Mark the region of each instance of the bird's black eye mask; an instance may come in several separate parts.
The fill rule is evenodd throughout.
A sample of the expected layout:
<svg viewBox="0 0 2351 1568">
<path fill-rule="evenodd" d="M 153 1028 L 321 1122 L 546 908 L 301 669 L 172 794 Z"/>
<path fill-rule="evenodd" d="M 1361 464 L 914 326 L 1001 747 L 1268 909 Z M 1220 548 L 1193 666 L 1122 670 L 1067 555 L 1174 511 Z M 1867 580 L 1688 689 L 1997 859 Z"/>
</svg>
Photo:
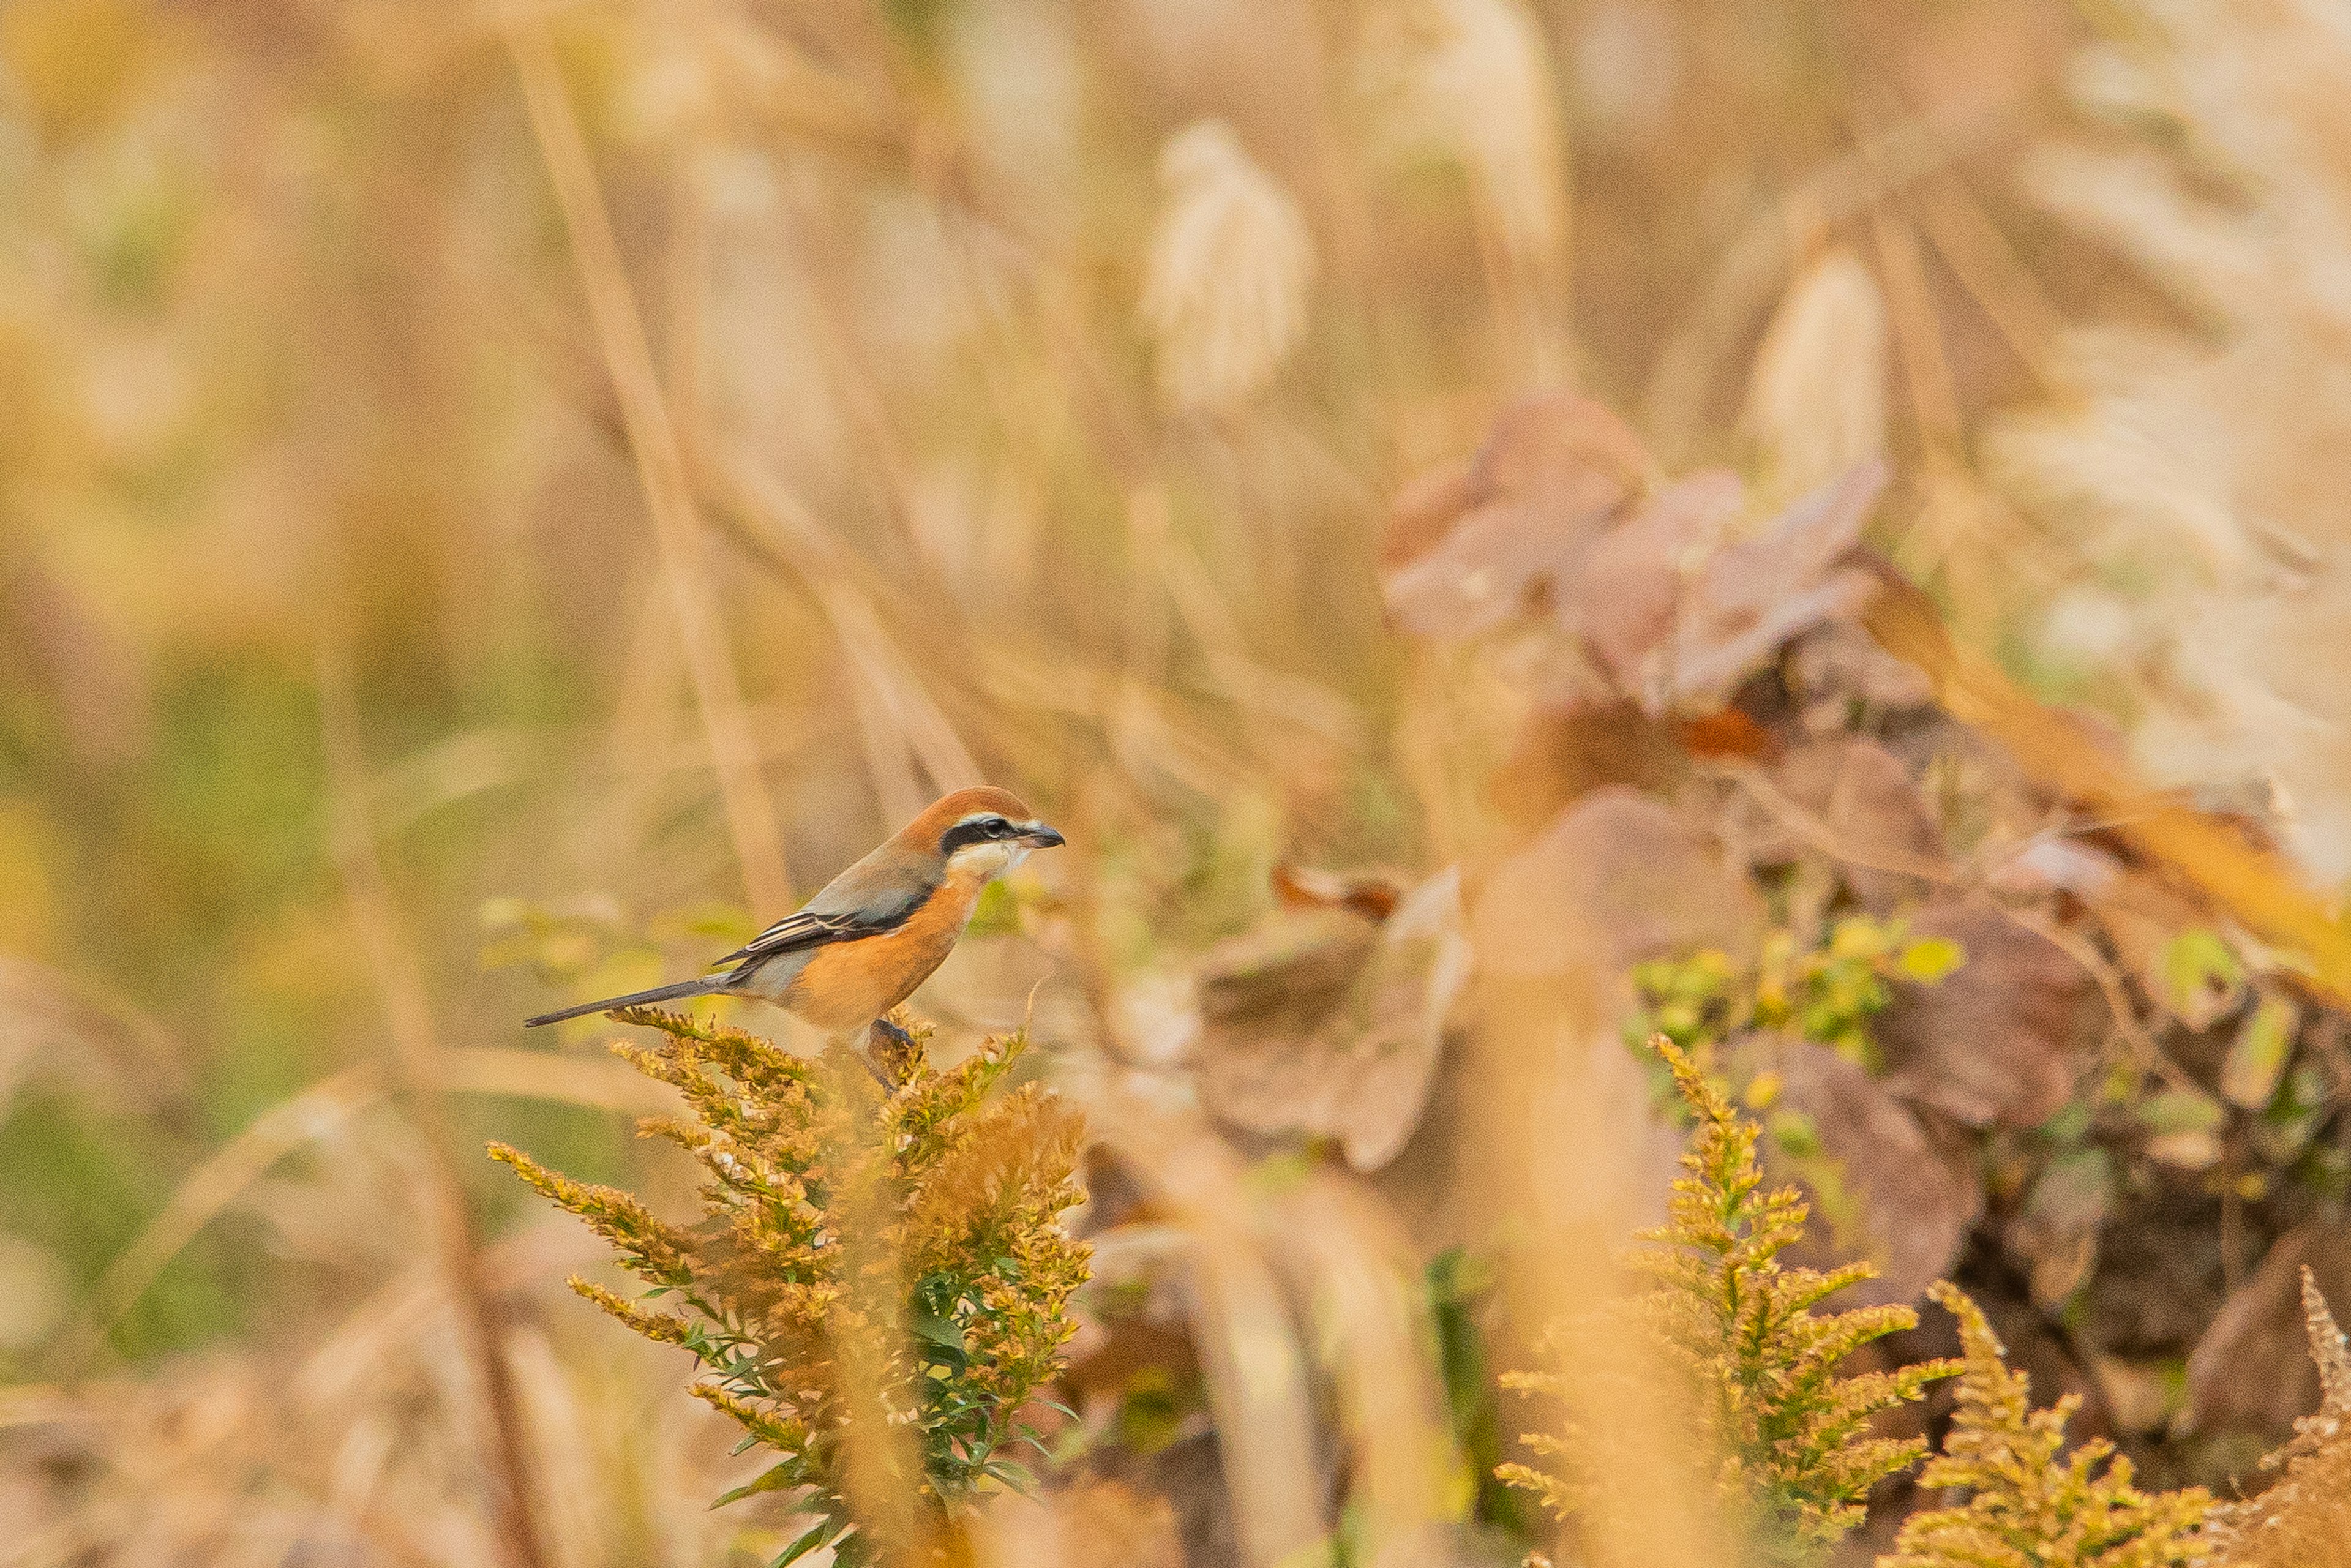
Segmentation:
<svg viewBox="0 0 2351 1568">
<path fill-rule="evenodd" d="M 961 848 L 974 844 L 1005 840 L 1018 836 L 1019 830 L 1001 815 L 987 815 L 957 822 L 946 831 L 940 842 L 940 853 L 950 856 Z"/>
</svg>

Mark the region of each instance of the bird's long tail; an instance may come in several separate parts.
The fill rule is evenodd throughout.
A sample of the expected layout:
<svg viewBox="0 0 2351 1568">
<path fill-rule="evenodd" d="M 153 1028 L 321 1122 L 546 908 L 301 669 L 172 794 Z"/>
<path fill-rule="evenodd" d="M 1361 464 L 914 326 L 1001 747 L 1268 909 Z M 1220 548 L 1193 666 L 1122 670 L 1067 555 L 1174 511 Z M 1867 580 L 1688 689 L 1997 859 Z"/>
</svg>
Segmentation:
<svg viewBox="0 0 2351 1568">
<path fill-rule="evenodd" d="M 582 1004 L 525 1019 L 525 1027 L 536 1027 L 620 1009 L 712 994 L 727 989 L 731 977 L 725 972 Z"/>
</svg>

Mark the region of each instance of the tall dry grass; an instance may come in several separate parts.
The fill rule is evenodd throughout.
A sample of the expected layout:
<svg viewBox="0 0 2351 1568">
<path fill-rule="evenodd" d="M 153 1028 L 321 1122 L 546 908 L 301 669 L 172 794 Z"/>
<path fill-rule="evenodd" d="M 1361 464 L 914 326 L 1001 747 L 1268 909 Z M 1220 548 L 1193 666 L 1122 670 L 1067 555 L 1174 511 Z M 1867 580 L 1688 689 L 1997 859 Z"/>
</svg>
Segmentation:
<svg viewBox="0 0 2351 1568">
<path fill-rule="evenodd" d="M 1618 1054 L 1601 933 L 1550 929 L 1522 963 L 1488 962 L 1413 1145 L 1385 1171 L 1288 1165 L 1203 1109 L 1186 1059 L 1194 956 L 1270 913 L 1276 864 L 1459 866 L 1473 891 L 1527 832 L 1489 793 L 1527 702 L 1495 669 L 1405 648 L 1378 601 L 1380 520 L 1405 481 L 1468 453 L 1519 393 L 1574 385 L 1632 414 L 1669 467 L 1730 457 L 1780 501 L 1882 453 L 1902 476 L 1879 532 L 1974 643 L 2106 701 L 2167 781 L 2279 786 L 2256 801 L 2330 885 L 2345 869 L 2330 470 L 2339 405 L 2342 27 L 2321 5 L 2099 6 L 2110 40 L 2053 0 L 1384 0 L 1363 6 L 1123 0 L 280 6 L 17 0 L 0 17 L 0 1101 L 16 1216 L 0 1218 L 0 1563 L 694 1563 L 754 1560 L 790 1539 L 783 1514 L 702 1509 L 747 1472 L 666 1357 L 623 1347 L 559 1290 L 586 1239 L 496 1193 L 473 1152 L 491 1134 L 682 1202 L 685 1179 L 620 1130 L 646 1092 L 592 1052 L 600 1024 L 529 1050 L 512 1026 L 548 994 L 682 972 L 747 917 L 770 918 L 939 790 L 986 777 L 1022 789 L 1070 833 L 917 1002 L 953 1044 L 1033 1019 L 1096 1139 L 1102 1285 L 1148 1298 L 1197 1368 L 1168 1470 L 1191 1467 L 1166 1517 L 1137 1491 L 1063 1492 L 999 1521 L 1006 1562 L 1194 1561 L 1486 1562 L 1422 1273 L 1449 1246 L 1507 1252 L 1503 1322 L 1531 1325 L 1612 1287 L 1604 1259 L 1656 1195 L 1662 1143 Z M 1639 1499 L 1658 1564 L 1713 1562 L 1707 1516 L 1659 1466 Z"/>
</svg>

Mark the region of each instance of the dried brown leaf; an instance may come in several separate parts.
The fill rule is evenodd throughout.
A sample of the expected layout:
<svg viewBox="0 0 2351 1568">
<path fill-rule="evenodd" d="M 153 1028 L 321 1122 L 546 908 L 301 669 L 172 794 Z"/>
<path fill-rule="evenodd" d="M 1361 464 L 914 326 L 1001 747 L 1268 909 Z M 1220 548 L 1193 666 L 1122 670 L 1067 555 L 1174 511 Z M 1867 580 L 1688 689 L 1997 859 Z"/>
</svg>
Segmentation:
<svg viewBox="0 0 2351 1568">
<path fill-rule="evenodd" d="M 1863 525 L 1888 477 L 1882 460 L 1862 464 L 1744 537 L 1729 537 L 1745 502 L 1734 477 L 1699 475 L 1662 493 L 1654 506 L 1596 545 L 1578 593 L 1586 634 L 1603 666 L 1653 714 L 1718 704 L 1749 674 L 1801 633 L 1856 613 L 1875 591 L 1869 573 L 1839 563 L 1858 544 Z"/>
<path fill-rule="evenodd" d="M 1840 871 L 1857 899 L 1875 914 L 1888 915 L 1926 890 L 1926 883 L 1898 868 L 1939 866 L 1946 861 L 1941 831 L 1905 764 L 1877 741 L 1863 737 L 1834 737 L 1798 747 L 1771 769 L 1769 780 L 1781 797 L 1805 814 L 1834 849 Z M 1757 863 L 1792 860 L 1824 848 L 1761 800 L 1744 793 L 1735 804 L 1739 841 Z"/>
<path fill-rule="evenodd" d="M 1641 960 L 1712 947 L 1729 953 L 1751 953 L 1761 936 L 1764 911 L 1748 880 L 1727 870 L 1716 850 L 1686 821 L 1652 797 L 1613 785 L 1584 795 L 1538 838 L 1490 874 L 1477 904 L 1473 936 L 1481 965 L 1500 974 L 1538 975 L 1573 972 L 1588 964 L 1621 973 Z"/>
<path fill-rule="evenodd" d="M 1798 1038 L 1753 1036 L 1739 1049 L 1743 1059 L 1767 1064 L 1780 1075 L 1781 1091 L 1772 1107 L 1773 1118 L 1801 1116 L 1803 1138 L 1817 1140 L 1818 1151 L 1792 1155 L 1785 1139 L 1771 1141 L 1766 1164 L 1774 1179 L 1793 1179 L 1812 1194 L 1813 1223 L 1790 1256 L 1824 1270 L 1861 1258 L 1876 1263 L 1880 1275 L 1849 1288 L 1853 1300 L 1872 1304 L 1913 1304 L 1953 1266 L 1984 1204 L 1981 1179 L 1965 1153 L 1939 1148 L 1915 1115 L 1863 1069 L 1833 1050 Z"/>
<path fill-rule="evenodd" d="M 1337 907 L 1377 922 L 1391 915 L 1406 893 L 1406 883 L 1377 873 L 1341 873 L 1288 863 L 1274 867 L 1272 881 L 1275 893 L 1285 906 L 1295 908 Z"/>
<path fill-rule="evenodd" d="M 1260 1134 L 1292 1132 L 1336 1136 L 1353 1168 L 1373 1172 L 1391 1161 L 1418 1124 L 1439 1059 L 1447 1019 L 1467 980 L 1469 962 L 1458 872 L 1448 870 L 1412 891 L 1365 946 L 1340 938 L 1295 957 L 1283 970 L 1259 970 L 1252 976 L 1249 1007 L 1210 1006 L 1208 982 L 1203 981 L 1205 1028 L 1196 1052 L 1203 1098 L 1218 1117 Z M 1332 985 L 1333 968 L 1351 955 L 1356 966 L 1340 985 Z M 1285 972 L 1297 988 L 1288 995 L 1273 994 Z M 1220 995 L 1231 995 L 1229 977 L 1220 979 Z"/>
<path fill-rule="evenodd" d="M 2302 1224 L 2276 1241 L 2246 1282 L 2230 1296 L 2191 1354 L 2188 1369 L 2190 1420 L 2199 1431 L 2252 1430 L 2278 1439 L 2292 1431 L 2295 1419 L 2318 1405 L 2319 1375 L 2310 1357 L 2301 1281 L 2303 1269 L 2311 1269 L 2321 1291 L 2332 1301 L 2351 1301 L 2351 1221 L 2317 1219 Z"/>
<path fill-rule="evenodd" d="M 1219 944 L 1200 957 L 1196 971 L 1199 1012 L 1207 1027 L 1243 1026 L 1259 1032 L 1307 1033 L 1360 971 L 1378 936 L 1378 923 L 1353 910 L 1327 906 L 1281 911 L 1253 929 Z"/>
<path fill-rule="evenodd" d="M 1932 986 L 1897 979 L 1893 1002 L 1875 1022 L 1874 1032 L 1891 1067 L 1886 1087 L 1900 1096 L 1941 1109 L 1969 1125 L 2038 1126 L 2064 1103 L 2085 1062 L 2085 1005 L 2093 996 L 2094 979 L 2067 953 L 1981 899 L 1963 899 L 1930 904 L 1911 924 L 1915 936 L 1953 940 L 1966 955 L 1962 967 Z"/>
<path fill-rule="evenodd" d="M 1653 465 L 1632 430 L 1598 404 L 1566 392 L 1527 398 L 1502 413 L 1485 445 L 1466 467 L 1440 473 L 1409 489 L 1395 504 L 1383 550 L 1386 604 L 1396 623 L 1414 634 L 1449 641 L 1473 637 L 1531 608 L 1537 608 L 1582 571 L 1584 558 L 1598 535 L 1646 493 Z"/>
</svg>

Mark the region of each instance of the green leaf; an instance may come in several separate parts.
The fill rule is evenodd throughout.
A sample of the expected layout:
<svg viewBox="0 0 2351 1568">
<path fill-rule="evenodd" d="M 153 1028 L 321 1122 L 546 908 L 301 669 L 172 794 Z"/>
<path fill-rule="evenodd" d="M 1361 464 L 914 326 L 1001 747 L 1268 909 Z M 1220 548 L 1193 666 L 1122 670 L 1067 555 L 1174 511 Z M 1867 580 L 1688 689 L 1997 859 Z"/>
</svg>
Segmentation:
<svg viewBox="0 0 2351 1568">
<path fill-rule="evenodd" d="M 2242 965 L 2220 936 L 2212 930 L 2198 927 L 2173 937 L 2161 951 L 2160 965 L 2168 1004 L 2190 1028 L 2203 1028 L 2234 1005 L 2246 976 Z"/>
<path fill-rule="evenodd" d="M 998 1459 L 988 1462 L 984 1468 L 986 1473 L 1024 1496 L 1031 1495 L 1037 1485 L 1036 1476 L 1029 1468 L 1017 1461 Z"/>
<path fill-rule="evenodd" d="M 926 1349 L 926 1358 L 962 1370 L 968 1363 L 967 1350 L 961 1329 L 953 1321 L 918 1301 L 908 1311 L 906 1328 Z"/>
<path fill-rule="evenodd" d="M 1802 1159 L 1821 1155 L 1824 1148 L 1817 1125 L 1808 1114 L 1796 1110 L 1782 1110 L 1770 1117 L 1768 1129 L 1774 1142 L 1782 1152 L 1794 1158 Z"/>
<path fill-rule="evenodd" d="M 726 1492 L 709 1506 L 715 1510 L 752 1496 L 789 1489 L 800 1483 L 797 1474 L 800 1467 L 799 1459 L 788 1458 L 771 1467 L 752 1481 Z"/>
<path fill-rule="evenodd" d="M 831 1534 L 839 1531 L 837 1521 L 829 1517 L 820 1521 L 789 1545 L 770 1564 L 770 1568 L 782 1568 L 827 1542 Z"/>
<path fill-rule="evenodd" d="M 2266 996 L 2240 1030 L 2224 1063 L 2220 1082 L 2221 1092 L 2230 1102 L 2248 1111 L 2260 1111 L 2273 1100 L 2290 1059 L 2300 1020 L 2300 1007 L 2288 996 L 2275 993 Z"/>
<path fill-rule="evenodd" d="M 2174 1089 L 2151 1095 L 2138 1106 L 2137 1118 L 2150 1131 L 2158 1134 L 2192 1132 L 2215 1133 L 2226 1124 L 2227 1109 L 2210 1095 L 2193 1089 Z"/>
</svg>

